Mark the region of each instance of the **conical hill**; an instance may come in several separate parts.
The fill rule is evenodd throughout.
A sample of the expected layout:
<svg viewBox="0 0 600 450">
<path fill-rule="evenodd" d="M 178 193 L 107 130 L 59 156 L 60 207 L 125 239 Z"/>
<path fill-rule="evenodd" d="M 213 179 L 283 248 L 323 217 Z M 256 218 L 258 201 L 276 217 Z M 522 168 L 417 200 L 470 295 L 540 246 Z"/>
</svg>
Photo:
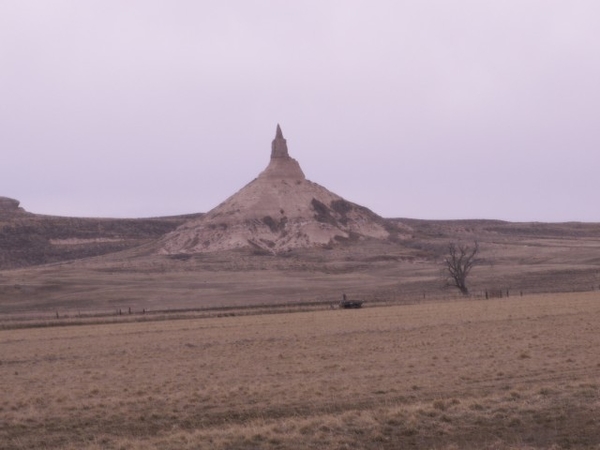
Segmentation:
<svg viewBox="0 0 600 450">
<path fill-rule="evenodd" d="M 297 161 L 289 156 L 287 143 L 278 124 L 275 138 L 272 143 L 270 162 L 264 171 L 255 179 L 201 218 L 187 222 L 161 239 L 161 252 L 166 254 L 210 252 L 252 247 L 274 253 L 278 253 L 297 248 L 331 245 L 341 241 L 369 238 L 387 238 L 389 234 L 383 219 L 368 209 L 350 202 L 321 186 L 306 179 Z"/>
</svg>

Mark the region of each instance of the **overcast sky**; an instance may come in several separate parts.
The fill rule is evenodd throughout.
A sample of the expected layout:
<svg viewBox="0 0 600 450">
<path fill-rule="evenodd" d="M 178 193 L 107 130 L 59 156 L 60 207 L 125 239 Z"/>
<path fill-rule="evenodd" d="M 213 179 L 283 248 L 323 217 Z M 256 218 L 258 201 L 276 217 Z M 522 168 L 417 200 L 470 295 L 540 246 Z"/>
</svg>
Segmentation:
<svg viewBox="0 0 600 450">
<path fill-rule="evenodd" d="M 307 178 L 384 216 L 435 219 L 489 218 L 516 221 L 600 221 L 600 2 L 596 0 L 472 0 L 340 0 L 296 1 L 4 0 L 0 4 L 0 195 L 15 198 L 30 212 L 70 216 L 145 217 L 208 211 L 257 176 L 267 166 L 277 123 L 281 125 L 291 156 L 299 161 Z"/>
</svg>

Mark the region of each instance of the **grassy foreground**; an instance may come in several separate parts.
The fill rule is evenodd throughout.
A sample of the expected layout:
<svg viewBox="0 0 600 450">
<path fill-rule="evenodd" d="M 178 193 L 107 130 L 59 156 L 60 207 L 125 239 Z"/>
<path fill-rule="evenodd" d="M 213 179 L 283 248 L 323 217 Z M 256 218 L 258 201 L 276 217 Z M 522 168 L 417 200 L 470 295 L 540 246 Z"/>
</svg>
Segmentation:
<svg viewBox="0 0 600 450">
<path fill-rule="evenodd" d="M 373 449 L 423 448 L 458 449 L 600 448 L 600 292 L 590 292 L 476 301 L 461 301 L 347 310 L 334 310 L 152 322 L 103 324 L 7 330 L 0 330 L 0 449 L 286 449 L 290 448 Z"/>
</svg>

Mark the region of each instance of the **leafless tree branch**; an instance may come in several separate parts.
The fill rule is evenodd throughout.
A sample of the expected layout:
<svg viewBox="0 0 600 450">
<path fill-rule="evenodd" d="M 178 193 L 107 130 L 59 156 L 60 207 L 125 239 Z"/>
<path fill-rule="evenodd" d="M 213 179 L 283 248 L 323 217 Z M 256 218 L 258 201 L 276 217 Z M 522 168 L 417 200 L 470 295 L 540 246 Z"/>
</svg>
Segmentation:
<svg viewBox="0 0 600 450">
<path fill-rule="evenodd" d="M 476 240 L 474 245 L 470 246 L 463 244 L 450 243 L 448 247 L 448 252 L 444 262 L 445 271 L 447 276 L 447 285 L 458 288 L 463 295 L 468 295 L 469 291 L 466 284 L 467 278 L 473 267 L 479 263 L 477 256 L 479 249 L 478 243 Z"/>
</svg>

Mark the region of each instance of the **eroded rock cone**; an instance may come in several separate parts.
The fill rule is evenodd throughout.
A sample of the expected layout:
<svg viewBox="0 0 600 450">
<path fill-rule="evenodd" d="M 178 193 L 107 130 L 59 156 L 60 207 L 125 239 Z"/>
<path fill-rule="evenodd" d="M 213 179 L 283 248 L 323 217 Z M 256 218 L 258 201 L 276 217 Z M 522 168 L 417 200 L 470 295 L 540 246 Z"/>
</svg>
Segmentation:
<svg viewBox="0 0 600 450">
<path fill-rule="evenodd" d="M 347 201 L 323 187 L 306 179 L 297 161 L 289 156 L 286 142 L 278 124 L 275 138 L 272 143 L 270 162 L 264 171 L 254 180 L 201 218 L 186 223 L 162 239 L 161 252 L 166 254 L 209 252 L 251 247 L 258 248 L 277 254 L 294 248 L 330 245 L 340 241 L 368 237 L 385 238 L 389 235 L 384 226 L 384 220 L 366 208 Z"/>
</svg>

